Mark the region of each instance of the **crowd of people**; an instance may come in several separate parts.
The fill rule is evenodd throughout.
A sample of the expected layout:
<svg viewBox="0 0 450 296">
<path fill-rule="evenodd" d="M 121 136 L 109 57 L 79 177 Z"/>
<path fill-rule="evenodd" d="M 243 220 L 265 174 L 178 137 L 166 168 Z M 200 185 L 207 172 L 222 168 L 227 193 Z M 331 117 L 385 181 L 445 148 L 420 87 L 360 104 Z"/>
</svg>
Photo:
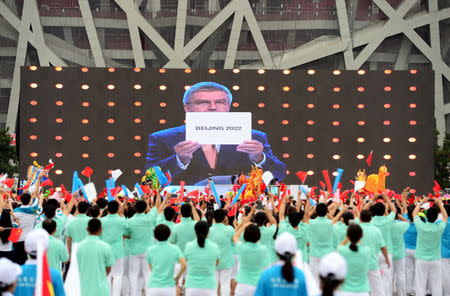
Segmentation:
<svg viewBox="0 0 450 296">
<path fill-rule="evenodd" d="M 302 199 L 298 196 L 279 196 L 266 192 L 256 202 L 232 204 L 232 196 L 223 197 L 219 205 L 213 196 L 192 199 L 180 194 L 176 197 L 161 190 L 147 192 L 137 200 L 116 196 L 112 199 L 98 198 L 91 203 L 76 194 L 69 200 L 44 197 L 37 184 L 36 190 L 16 196 L 1 189 L 0 208 L 0 295 L 34 295 L 37 275 L 36 258 L 39 244 L 45 246 L 54 295 L 151 295 L 223 296 L 264 295 L 342 295 L 405 296 L 450 295 L 450 227 L 448 223 L 450 203 L 441 197 L 412 197 L 407 187 L 398 198 L 391 198 L 385 192 L 369 195 L 353 193 L 347 200 L 335 202 L 327 191 L 318 199 Z M 15 228 L 23 229 L 16 243 L 10 242 L 11 235 Z"/>
</svg>

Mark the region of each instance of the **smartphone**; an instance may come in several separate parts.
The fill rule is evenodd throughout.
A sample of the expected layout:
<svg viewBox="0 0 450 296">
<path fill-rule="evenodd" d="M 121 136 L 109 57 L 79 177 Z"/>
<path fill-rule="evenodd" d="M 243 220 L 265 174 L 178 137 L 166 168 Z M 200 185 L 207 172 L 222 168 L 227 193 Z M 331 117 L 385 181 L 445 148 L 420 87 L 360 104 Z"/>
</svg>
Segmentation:
<svg viewBox="0 0 450 296">
<path fill-rule="evenodd" d="M 270 192 L 274 195 L 278 195 L 279 193 L 279 187 L 277 186 L 272 186 L 274 185 L 270 186 Z"/>
</svg>

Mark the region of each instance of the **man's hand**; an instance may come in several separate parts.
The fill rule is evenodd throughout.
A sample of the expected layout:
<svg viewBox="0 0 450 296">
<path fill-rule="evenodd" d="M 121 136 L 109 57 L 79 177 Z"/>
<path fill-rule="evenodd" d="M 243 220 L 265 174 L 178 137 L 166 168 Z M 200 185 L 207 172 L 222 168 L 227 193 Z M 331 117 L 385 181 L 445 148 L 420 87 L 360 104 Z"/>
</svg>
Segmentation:
<svg viewBox="0 0 450 296">
<path fill-rule="evenodd" d="M 241 152 L 247 153 L 252 161 L 256 162 L 257 163 L 261 162 L 263 159 L 263 150 L 264 148 L 262 143 L 256 140 L 247 140 L 242 143 L 236 147 L 236 151 Z"/>
<path fill-rule="evenodd" d="M 188 163 L 189 163 L 193 156 L 193 153 L 201 146 L 199 143 L 191 141 L 183 141 L 178 143 L 174 146 L 174 150 L 175 152 L 178 156 L 181 162 L 186 165 Z"/>
</svg>

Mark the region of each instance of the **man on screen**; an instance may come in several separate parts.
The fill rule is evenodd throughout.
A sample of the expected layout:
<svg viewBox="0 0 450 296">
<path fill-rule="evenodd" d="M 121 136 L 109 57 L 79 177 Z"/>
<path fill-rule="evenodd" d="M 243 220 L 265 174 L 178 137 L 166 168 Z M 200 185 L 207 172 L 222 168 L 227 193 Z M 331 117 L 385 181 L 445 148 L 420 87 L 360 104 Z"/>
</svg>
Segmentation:
<svg viewBox="0 0 450 296">
<path fill-rule="evenodd" d="M 245 173 L 250 170 L 251 165 L 256 165 L 266 170 L 271 171 L 275 178 L 282 180 L 286 174 L 286 166 L 273 154 L 265 133 L 252 129 L 252 140 L 245 141 L 239 145 L 201 145 L 196 142 L 186 140 L 186 127 L 183 125 L 150 134 L 148 140 L 148 150 L 146 160 L 146 168 L 158 165 L 164 171 L 169 170 L 172 175 L 174 185 L 182 179 L 188 184 L 192 184 L 212 176 L 228 175 Z M 184 112 L 229 112 L 232 101 L 232 95 L 228 88 L 215 82 L 201 82 L 191 86 L 185 93 L 183 97 Z"/>
</svg>

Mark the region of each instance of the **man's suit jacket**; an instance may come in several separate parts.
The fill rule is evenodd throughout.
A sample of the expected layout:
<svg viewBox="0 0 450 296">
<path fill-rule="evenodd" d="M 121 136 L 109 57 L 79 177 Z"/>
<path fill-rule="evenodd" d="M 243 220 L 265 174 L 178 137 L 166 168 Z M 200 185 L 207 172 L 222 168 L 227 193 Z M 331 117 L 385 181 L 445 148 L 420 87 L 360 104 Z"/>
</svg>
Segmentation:
<svg viewBox="0 0 450 296">
<path fill-rule="evenodd" d="M 176 144 L 185 140 L 185 134 L 186 130 L 185 125 L 151 133 L 148 138 L 148 148 L 145 169 L 156 165 L 160 166 L 163 171 L 169 170 L 173 178 L 173 184 L 177 184 L 180 180 L 184 180 L 188 184 L 193 184 L 214 175 L 230 175 L 235 174 L 248 173 L 254 164 L 249 158 L 248 154 L 236 151 L 236 145 L 220 145 L 220 150 L 215 171 L 211 169 L 201 148 L 194 152 L 189 165 L 186 170 L 182 170 L 178 165 L 176 155 L 173 148 Z M 257 140 L 263 144 L 266 160 L 262 167 L 265 171 L 267 170 L 271 171 L 273 175 L 281 181 L 286 175 L 286 165 L 277 158 L 273 153 L 267 139 L 267 135 L 261 131 L 252 130 L 252 139 Z"/>
</svg>

